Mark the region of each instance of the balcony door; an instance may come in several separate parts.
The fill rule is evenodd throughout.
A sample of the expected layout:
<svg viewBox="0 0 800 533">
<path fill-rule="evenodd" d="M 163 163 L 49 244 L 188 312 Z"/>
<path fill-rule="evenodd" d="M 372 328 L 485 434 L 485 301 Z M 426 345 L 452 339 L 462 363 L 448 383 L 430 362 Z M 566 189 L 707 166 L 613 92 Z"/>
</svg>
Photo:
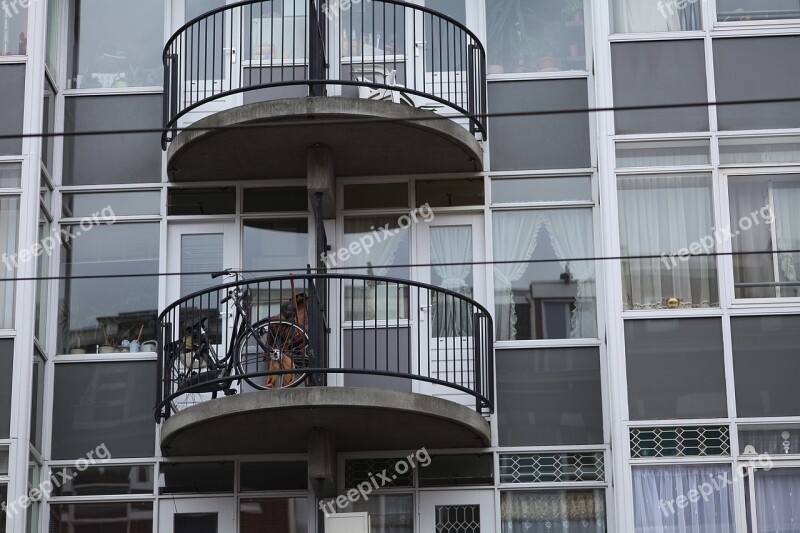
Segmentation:
<svg viewBox="0 0 800 533">
<path fill-rule="evenodd" d="M 235 521 L 234 498 L 175 498 L 168 500 L 163 500 L 160 507 L 159 528 L 159 533 L 228 533 L 237 531 Z"/>
<path fill-rule="evenodd" d="M 494 491 L 488 490 L 466 490 L 462 491 L 420 491 L 420 531 L 427 532 L 444 532 L 495 533 L 495 502 Z"/>
<path fill-rule="evenodd" d="M 419 281 L 449 290 L 477 301 L 486 302 L 485 266 L 481 264 L 485 259 L 484 253 L 485 247 L 483 215 L 469 214 L 437 215 L 431 222 L 422 222 L 417 225 L 417 263 L 426 266 L 418 267 L 417 277 Z M 475 361 L 473 356 L 475 345 L 472 317 L 466 316 L 467 308 L 458 304 L 459 299 L 448 297 L 437 297 L 435 301 L 418 302 L 420 309 L 419 335 L 422 342 L 421 349 L 430 356 L 426 359 L 422 356 L 420 364 L 429 366 L 419 369 L 422 375 L 469 387 L 474 386 Z M 471 396 L 447 387 L 418 382 L 419 392 L 445 398 L 474 408 L 475 399 Z"/>
</svg>

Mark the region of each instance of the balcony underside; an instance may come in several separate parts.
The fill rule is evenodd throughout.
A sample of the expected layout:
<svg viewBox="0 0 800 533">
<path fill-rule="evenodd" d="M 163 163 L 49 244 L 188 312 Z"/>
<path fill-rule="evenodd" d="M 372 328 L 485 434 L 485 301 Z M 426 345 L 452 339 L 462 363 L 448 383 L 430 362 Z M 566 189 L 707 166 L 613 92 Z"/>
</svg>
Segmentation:
<svg viewBox="0 0 800 533">
<path fill-rule="evenodd" d="M 238 180 L 278 178 L 305 178 L 307 171 L 307 149 L 316 146 L 330 147 L 336 176 L 351 176 L 426 174 L 482 171 L 483 157 L 481 146 L 470 132 L 462 126 L 433 112 L 387 101 L 339 97 L 304 97 L 252 103 L 216 113 L 193 124 L 192 130 L 179 132 L 170 145 L 168 155 L 168 171 L 171 182 Z"/>
<path fill-rule="evenodd" d="M 310 387 L 255 392 L 211 400 L 184 410 L 172 416 L 162 426 L 161 447 L 165 456 L 191 456 L 306 452 L 310 431 L 316 429 L 328 430 L 333 435 L 337 452 L 408 449 L 478 448 L 490 445 L 490 427 L 484 418 L 473 410 L 451 401 L 425 395 L 376 389 L 344 387 Z"/>
</svg>

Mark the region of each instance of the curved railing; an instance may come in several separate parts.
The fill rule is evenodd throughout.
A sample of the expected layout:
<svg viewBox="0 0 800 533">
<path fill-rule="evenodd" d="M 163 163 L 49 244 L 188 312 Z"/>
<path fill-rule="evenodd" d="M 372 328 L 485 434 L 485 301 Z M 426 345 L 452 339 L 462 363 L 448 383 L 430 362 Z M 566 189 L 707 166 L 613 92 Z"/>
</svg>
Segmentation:
<svg viewBox="0 0 800 533">
<path fill-rule="evenodd" d="M 169 39 L 164 50 L 164 147 L 176 135 L 178 121 L 189 112 L 213 101 L 239 93 L 247 93 L 254 101 L 292 96 L 350 96 L 389 101 L 456 114 L 468 119 L 471 133 L 486 136 L 486 54 L 483 46 L 474 33 L 452 18 L 424 7 L 397 0 L 365 0 L 361 2 L 332 0 L 320 5 L 321 0 L 247 0 L 210 11 L 186 23 Z"/>
<path fill-rule="evenodd" d="M 170 305 L 159 317 L 159 398 L 155 419 L 168 418 L 172 413 L 224 395 L 272 389 L 285 377 L 306 374 L 306 379 L 297 386 L 345 386 L 387 388 L 440 396 L 473 407 L 480 413 L 493 412 L 493 327 L 491 315 L 480 304 L 461 294 L 434 286 L 401 279 L 343 274 L 308 274 L 297 276 L 272 277 L 230 283 L 191 294 Z M 301 326 L 308 336 L 303 367 L 269 366 L 264 350 L 251 340 L 244 342 L 234 333 L 235 309 L 231 295 L 244 294 L 241 300 L 252 324 L 268 324 L 280 320 Z M 218 364 L 198 355 L 197 324 L 203 324 Z M 224 360 L 231 346 L 248 346 L 232 359 Z"/>
</svg>

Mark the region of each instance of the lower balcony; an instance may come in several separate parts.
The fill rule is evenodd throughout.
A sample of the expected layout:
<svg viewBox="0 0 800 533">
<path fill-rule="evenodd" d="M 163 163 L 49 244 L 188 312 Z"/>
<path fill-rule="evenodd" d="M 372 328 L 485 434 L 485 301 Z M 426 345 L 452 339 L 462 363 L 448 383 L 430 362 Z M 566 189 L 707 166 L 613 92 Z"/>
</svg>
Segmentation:
<svg viewBox="0 0 800 533">
<path fill-rule="evenodd" d="M 381 277 L 334 274 L 311 274 L 234 282 L 190 295 L 173 304 L 161 316 L 160 390 L 156 418 L 163 421 L 160 446 L 166 456 L 290 453 L 306 452 L 312 435 L 323 431 L 337 451 L 437 448 L 478 448 L 490 445 L 490 429 L 486 417 L 493 412 L 492 316 L 481 305 L 458 293 L 411 281 Z"/>
</svg>

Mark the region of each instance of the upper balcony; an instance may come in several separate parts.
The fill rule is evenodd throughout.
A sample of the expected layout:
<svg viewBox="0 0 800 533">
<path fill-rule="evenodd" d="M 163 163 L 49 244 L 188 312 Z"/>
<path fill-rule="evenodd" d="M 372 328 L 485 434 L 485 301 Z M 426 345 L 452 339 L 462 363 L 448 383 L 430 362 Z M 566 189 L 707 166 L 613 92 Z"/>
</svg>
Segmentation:
<svg viewBox="0 0 800 533">
<path fill-rule="evenodd" d="M 247 0 L 210 11 L 188 22 L 169 39 L 164 51 L 164 148 L 168 150 L 168 173 L 172 181 L 193 181 L 306 177 L 306 154 L 309 147 L 328 146 L 336 173 L 347 176 L 481 171 L 484 163 L 480 140 L 486 139 L 486 55 L 483 45 L 469 29 L 450 17 L 427 8 L 398 0 L 366 0 L 362 2 L 321 2 L 317 0 Z"/>
<path fill-rule="evenodd" d="M 305 452 L 312 432 L 327 431 L 338 451 L 437 448 L 480 448 L 490 444 L 490 431 L 486 418 L 494 409 L 492 317 L 480 304 L 458 293 L 425 284 L 384 277 L 338 274 L 310 274 L 239 281 L 192 294 L 172 304 L 160 317 L 160 386 L 156 420 L 165 420 L 161 433 L 162 452 L 170 456 Z"/>
</svg>

